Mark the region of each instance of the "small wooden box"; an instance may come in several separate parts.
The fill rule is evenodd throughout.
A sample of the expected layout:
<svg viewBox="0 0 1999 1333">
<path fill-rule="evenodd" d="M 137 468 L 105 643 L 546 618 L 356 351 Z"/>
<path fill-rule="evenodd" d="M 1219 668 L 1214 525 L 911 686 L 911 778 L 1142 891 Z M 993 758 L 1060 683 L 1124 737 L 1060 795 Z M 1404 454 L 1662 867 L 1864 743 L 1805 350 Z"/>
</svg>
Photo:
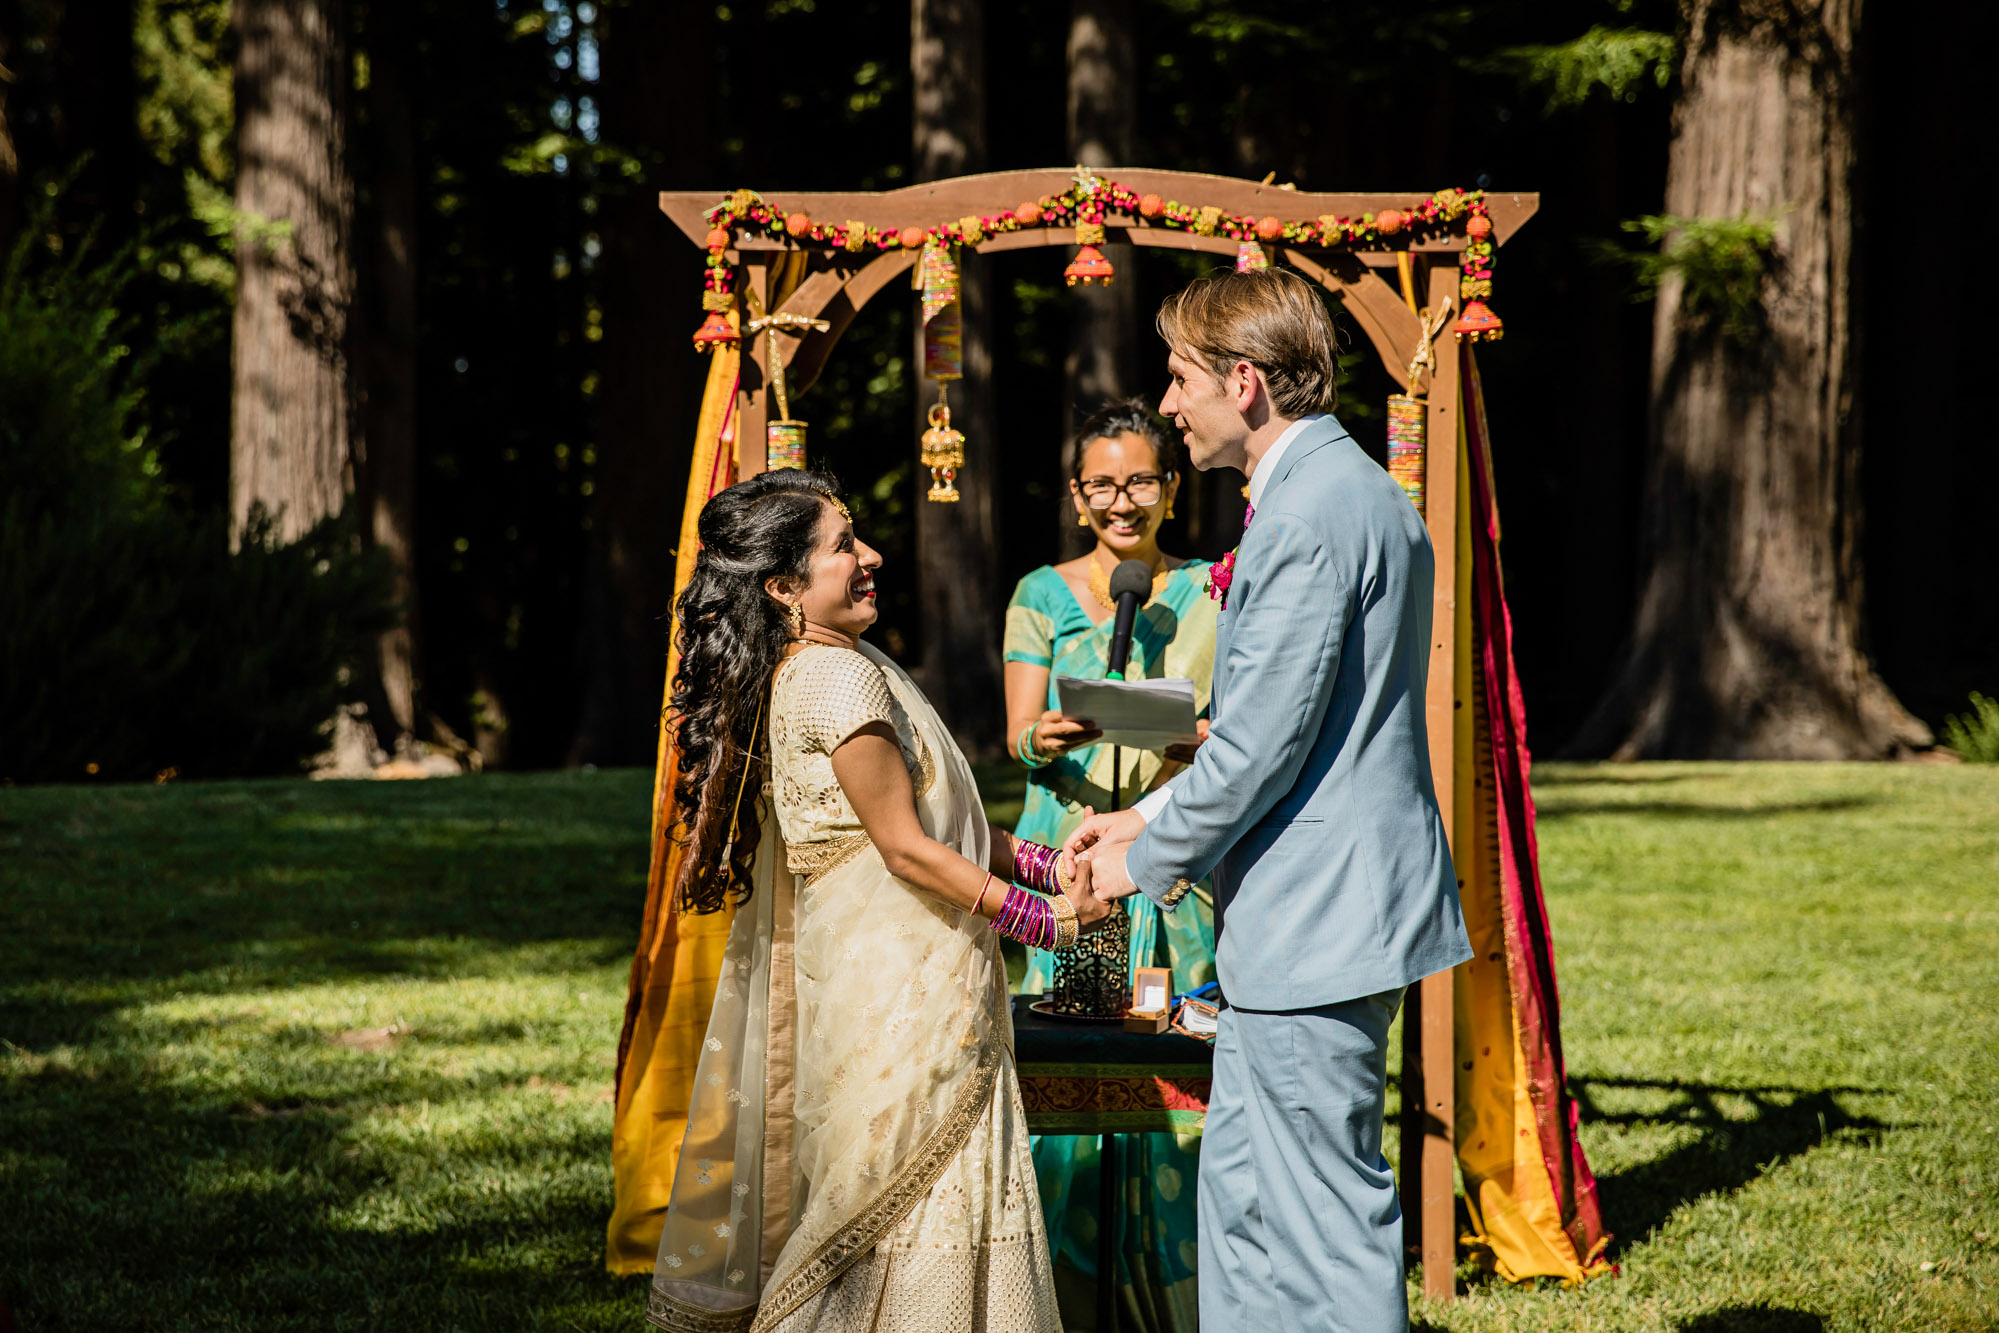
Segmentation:
<svg viewBox="0 0 1999 1333">
<path fill-rule="evenodd" d="M 1123 1021 L 1124 1031 L 1156 1035 L 1166 1031 L 1170 1018 L 1171 976 L 1170 969 L 1159 967 L 1143 967 L 1134 970 L 1130 1007 Z"/>
</svg>

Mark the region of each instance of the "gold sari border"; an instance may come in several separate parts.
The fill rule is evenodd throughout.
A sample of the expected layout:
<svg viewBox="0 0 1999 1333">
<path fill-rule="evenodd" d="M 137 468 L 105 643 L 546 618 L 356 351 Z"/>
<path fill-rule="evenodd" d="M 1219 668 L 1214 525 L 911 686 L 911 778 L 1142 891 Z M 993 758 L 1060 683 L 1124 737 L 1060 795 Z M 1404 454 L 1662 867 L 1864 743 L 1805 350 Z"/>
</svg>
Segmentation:
<svg viewBox="0 0 1999 1333">
<path fill-rule="evenodd" d="M 757 1313 L 755 1305 L 746 1305 L 735 1309 L 723 1310 L 679 1300 L 655 1285 L 650 1292 L 646 1312 L 647 1322 L 670 1333 L 746 1333 L 751 1328 Z"/>
<path fill-rule="evenodd" d="M 785 1318 L 869 1252 L 922 1201 L 960 1151 L 990 1104 L 1002 1053 L 1001 1022 L 995 1021 L 980 1049 L 977 1063 L 938 1129 L 882 1191 L 845 1229 L 828 1238 L 776 1291 L 767 1294 L 755 1314 L 754 1333 L 760 1333 Z"/>
</svg>

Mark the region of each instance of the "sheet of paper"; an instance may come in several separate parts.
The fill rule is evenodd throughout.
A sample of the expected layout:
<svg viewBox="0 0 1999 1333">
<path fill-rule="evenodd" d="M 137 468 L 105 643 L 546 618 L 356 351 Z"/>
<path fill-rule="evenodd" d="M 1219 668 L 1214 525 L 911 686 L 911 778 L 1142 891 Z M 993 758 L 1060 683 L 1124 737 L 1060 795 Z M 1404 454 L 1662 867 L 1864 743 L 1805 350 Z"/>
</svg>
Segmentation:
<svg viewBox="0 0 1999 1333">
<path fill-rule="evenodd" d="M 1065 717 L 1093 720 L 1105 732 L 1100 742 L 1143 750 L 1159 751 L 1172 744 L 1197 741 L 1194 684 L 1189 678 L 1143 679 L 1128 682 L 1057 677 L 1058 699 Z"/>
</svg>

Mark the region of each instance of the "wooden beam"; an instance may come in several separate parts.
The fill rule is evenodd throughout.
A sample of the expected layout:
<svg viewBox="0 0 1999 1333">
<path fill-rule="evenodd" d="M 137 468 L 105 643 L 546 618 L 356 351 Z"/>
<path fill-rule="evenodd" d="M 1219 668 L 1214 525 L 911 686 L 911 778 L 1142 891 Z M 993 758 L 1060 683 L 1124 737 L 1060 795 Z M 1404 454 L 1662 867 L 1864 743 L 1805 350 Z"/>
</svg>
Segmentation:
<svg viewBox="0 0 1999 1333">
<path fill-rule="evenodd" d="M 938 225 L 969 215 L 991 216 L 1015 208 L 1019 203 L 1063 192 L 1073 184 L 1074 169 L 1057 168 L 969 175 L 885 192 L 769 192 L 764 200 L 784 212 L 802 211 L 819 220 L 843 223 L 856 220 L 875 228 Z M 1349 218 L 1390 208 L 1409 210 L 1430 197 L 1430 192 L 1338 193 L 1296 191 L 1235 178 L 1196 173 L 1134 169 L 1095 168 L 1098 174 L 1142 194 L 1290 221 L 1314 220 L 1325 213 Z M 696 245 L 703 245 L 710 226 L 705 214 L 726 196 L 727 190 L 661 191 L 660 208 Z M 1487 194 L 1496 243 L 1503 244 L 1538 208 L 1539 194 Z M 1011 236 L 1041 236 L 1048 245 L 1074 243 L 1071 227 L 1037 227 Z M 1112 215 L 1106 225 L 1179 236 L 1192 234 Z M 743 249 L 788 248 L 788 243 L 738 236 L 734 243 Z M 1419 243 L 1418 250 L 1462 250 L 1462 237 Z"/>
<path fill-rule="evenodd" d="M 1426 519 L 1435 558 L 1431 651 L 1426 690 L 1426 715 L 1433 783 L 1453 850 L 1465 846 L 1462 826 L 1474 813 L 1460 777 L 1460 757 L 1468 758 L 1466 725 L 1470 720 L 1468 671 L 1459 671 L 1460 646 L 1467 636 L 1469 557 L 1460 533 L 1469 491 L 1459 437 L 1459 348 L 1454 338 L 1443 336 L 1434 345 L 1437 364 L 1428 399 L 1426 431 Z M 1423 1262 L 1425 1295 L 1446 1300 L 1455 1294 L 1454 1126 L 1454 973 L 1447 971 L 1421 980 L 1418 1013 L 1405 1018 L 1405 1071 L 1412 1053 L 1420 1063 L 1418 1179 L 1403 1184 L 1405 1208 L 1416 1198 L 1415 1229 Z M 1456 295 L 1458 275 L 1453 266 L 1436 263 L 1428 274 L 1428 302 L 1433 309 Z M 1408 1041 L 1413 1020 L 1415 1043 Z"/>
<path fill-rule="evenodd" d="M 1286 248 L 1281 258 L 1335 293 L 1374 346 L 1393 383 L 1402 386 L 1421 339 L 1421 325 L 1397 292 L 1351 255 L 1327 255 L 1322 265 L 1299 250 Z M 1420 372 L 1416 393 L 1428 391 L 1429 371 Z"/>
</svg>

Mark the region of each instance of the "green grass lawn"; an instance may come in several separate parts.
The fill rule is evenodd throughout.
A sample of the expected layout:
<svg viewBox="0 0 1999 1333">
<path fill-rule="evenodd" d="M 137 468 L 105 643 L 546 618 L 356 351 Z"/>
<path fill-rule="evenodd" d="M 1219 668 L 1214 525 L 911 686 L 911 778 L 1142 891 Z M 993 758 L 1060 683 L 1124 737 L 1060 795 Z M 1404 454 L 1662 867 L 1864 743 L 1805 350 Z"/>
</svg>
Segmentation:
<svg viewBox="0 0 1999 1333">
<path fill-rule="evenodd" d="M 605 1277 L 599 1256 L 610 1197 L 608 1087 L 643 879 L 647 776 L 625 772 L 481 777 L 415 784 L 242 783 L 0 790 L 0 1290 L 25 1329 L 636 1329 L 645 1284 Z M 1568 1061 L 1622 1274 L 1575 1291 L 1506 1288 L 1470 1272 L 1466 1299 L 1416 1307 L 1421 1326 L 1455 1330 L 1969 1330 L 1999 1325 L 1999 770 L 1925 766 L 1548 766 L 1539 773 L 1544 868 L 1558 949 Z"/>
</svg>

